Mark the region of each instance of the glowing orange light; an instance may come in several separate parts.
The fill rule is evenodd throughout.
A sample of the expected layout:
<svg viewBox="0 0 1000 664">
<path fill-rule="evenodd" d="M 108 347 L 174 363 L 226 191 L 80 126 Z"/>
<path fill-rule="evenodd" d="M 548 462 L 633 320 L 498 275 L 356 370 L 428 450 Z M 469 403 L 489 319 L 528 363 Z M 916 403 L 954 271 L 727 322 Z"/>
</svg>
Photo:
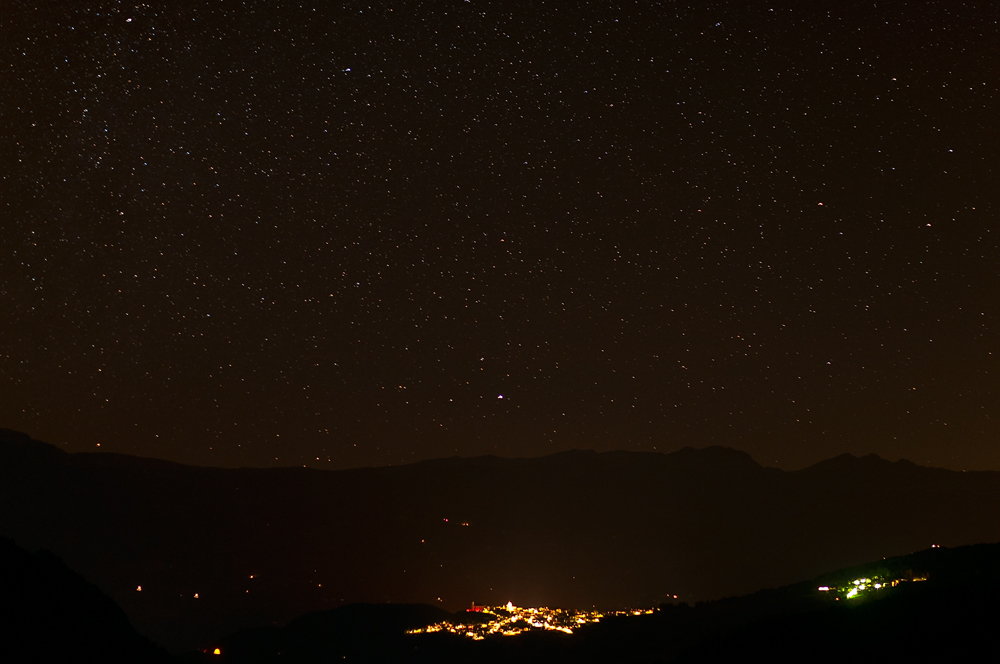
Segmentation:
<svg viewBox="0 0 1000 664">
<path fill-rule="evenodd" d="M 141 592 L 142 590 L 141 584 L 140 586 L 139 584 L 135 590 Z"/>
<path fill-rule="evenodd" d="M 221 651 L 220 648 L 215 648 L 213 652 L 214 655 L 221 655 Z"/>
</svg>

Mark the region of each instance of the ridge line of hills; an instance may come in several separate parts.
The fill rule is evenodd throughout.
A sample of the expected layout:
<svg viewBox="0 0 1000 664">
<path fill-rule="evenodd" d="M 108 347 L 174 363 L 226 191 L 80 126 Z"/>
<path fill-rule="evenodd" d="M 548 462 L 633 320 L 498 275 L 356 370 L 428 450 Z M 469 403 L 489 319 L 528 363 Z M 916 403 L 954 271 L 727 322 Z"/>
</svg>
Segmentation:
<svg viewBox="0 0 1000 664">
<path fill-rule="evenodd" d="M 453 612 L 471 603 L 614 608 L 656 605 L 675 595 L 689 602 L 735 596 L 816 576 L 824 571 L 921 550 L 933 544 L 952 546 L 1000 540 L 1000 473 L 952 471 L 847 454 L 795 472 L 760 466 L 745 453 L 719 447 L 670 453 L 568 452 L 533 459 L 451 458 L 398 466 L 327 472 L 302 468 L 216 469 L 106 453 L 69 454 L 19 433 L 0 430 L 0 532 L 28 550 L 49 549 L 115 599 L 142 633 L 174 651 L 188 650 L 246 627 L 282 624 L 303 613 L 362 602 L 435 605 Z"/>
<path fill-rule="evenodd" d="M 685 446 L 671 452 L 631 451 L 619 450 L 600 452 L 590 449 L 571 449 L 535 457 L 506 457 L 489 454 L 471 457 L 454 456 L 381 466 L 367 466 L 339 469 L 327 469 L 308 467 L 307 470 L 333 473 L 366 471 L 415 466 L 432 466 L 459 463 L 477 465 L 493 463 L 515 465 L 521 463 L 530 463 L 545 459 L 557 460 L 585 456 L 599 456 L 605 461 L 621 457 L 660 459 L 666 458 L 676 462 L 697 460 L 704 461 L 710 460 L 786 473 L 799 473 L 821 468 L 857 464 L 886 464 L 956 473 L 960 472 L 991 473 L 1000 471 L 961 471 L 917 464 L 905 458 L 894 461 L 887 460 L 874 453 L 856 455 L 846 452 L 799 469 L 787 470 L 761 465 L 747 452 L 719 445 L 701 447 Z M 29 434 L 0 427 L 0 444 L 8 448 L 8 453 L 13 450 L 36 453 L 53 458 L 60 455 L 72 458 L 132 459 L 137 462 L 216 470 L 257 470 L 261 471 L 300 470 L 300 466 L 283 466 L 267 467 L 245 466 L 237 467 L 203 466 L 118 452 L 96 451 L 68 452 L 54 445 L 33 439 Z"/>
</svg>

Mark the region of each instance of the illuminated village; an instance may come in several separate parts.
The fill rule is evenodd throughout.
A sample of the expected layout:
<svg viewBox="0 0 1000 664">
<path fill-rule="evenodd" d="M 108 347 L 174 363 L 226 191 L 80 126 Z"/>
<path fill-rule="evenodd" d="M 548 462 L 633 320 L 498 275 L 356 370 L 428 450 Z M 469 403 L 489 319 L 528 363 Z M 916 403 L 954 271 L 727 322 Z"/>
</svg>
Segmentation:
<svg viewBox="0 0 1000 664">
<path fill-rule="evenodd" d="M 464 617 L 437 623 L 424 628 L 409 630 L 407 634 L 424 634 L 444 632 L 479 640 L 492 636 L 515 636 L 531 630 L 556 631 L 571 634 L 581 626 L 598 622 L 608 616 L 647 615 L 654 613 L 656 609 L 639 609 L 603 613 L 598 611 L 582 611 L 543 607 L 535 608 L 518 607 L 509 602 L 505 605 L 493 607 L 475 605 L 466 611 Z M 831 594 L 838 600 L 842 599 L 853 600 L 877 595 L 882 591 L 896 587 L 901 583 L 925 581 L 928 577 L 910 573 L 898 578 L 888 578 L 888 574 L 856 578 L 841 586 L 819 586 L 818 591 Z"/>
<path fill-rule="evenodd" d="M 858 599 L 871 596 L 877 596 L 881 591 L 893 588 L 904 582 L 919 582 L 927 580 L 926 576 L 915 575 L 911 573 L 903 577 L 890 579 L 883 575 L 881 576 L 863 577 L 854 579 L 845 585 L 839 586 L 819 586 L 818 591 L 826 593 L 830 593 L 835 596 L 836 600 L 845 599 Z"/>
<path fill-rule="evenodd" d="M 542 607 L 538 608 L 524 608 L 515 606 L 509 602 L 504 606 L 495 607 L 475 606 L 465 611 L 469 619 L 463 622 L 453 621 L 440 622 L 421 629 L 409 630 L 407 634 L 418 634 L 446 632 L 478 640 L 482 640 L 489 636 L 513 636 L 533 630 L 559 631 L 571 635 L 574 630 L 584 625 L 598 622 L 606 616 L 623 615 L 645 615 L 654 613 L 654 609 L 644 609 L 603 613 L 595 611 L 589 612 Z"/>
</svg>

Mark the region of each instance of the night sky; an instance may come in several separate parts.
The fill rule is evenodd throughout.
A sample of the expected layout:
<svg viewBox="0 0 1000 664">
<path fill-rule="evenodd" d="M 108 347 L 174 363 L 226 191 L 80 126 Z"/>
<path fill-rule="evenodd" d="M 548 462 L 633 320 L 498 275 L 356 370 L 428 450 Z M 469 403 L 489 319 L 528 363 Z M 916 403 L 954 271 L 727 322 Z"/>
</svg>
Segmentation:
<svg viewBox="0 0 1000 664">
<path fill-rule="evenodd" d="M 1000 97 L 1000 5 L 994 2 L 752 2 L 227 2 L 7 2 L 0 17 L 0 424 L 74 451 L 116 451 L 206 465 L 309 465 L 326 468 L 395 464 L 451 455 L 534 456 L 574 448 L 672 451 L 686 445 L 721 444 L 748 451 L 762 464 L 795 468 L 848 451 L 956 468 L 1000 468 Z"/>
</svg>

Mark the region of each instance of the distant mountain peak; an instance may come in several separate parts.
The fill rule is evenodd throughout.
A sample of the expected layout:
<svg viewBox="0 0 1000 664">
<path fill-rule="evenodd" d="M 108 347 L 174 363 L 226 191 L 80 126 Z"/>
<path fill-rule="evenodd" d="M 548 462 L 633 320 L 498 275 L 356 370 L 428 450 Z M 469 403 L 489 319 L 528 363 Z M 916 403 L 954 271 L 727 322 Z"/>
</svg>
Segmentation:
<svg viewBox="0 0 1000 664">
<path fill-rule="evenodd" d="M 807 472 L 852 471 L 903 469 L 919 468 L 920 466 L 906 459 L 901 459 L 895 462 L 887 460 L 874 453 L 859 456 L 849 453 L 844 453 L 835 457 L 821 461 L 802 470 Z"/>
<path fill-rule="evenodd" d="M 33 440 L 28 434 L 14 430 L 4 428 L 0 428 L 0 444 L 7 445 L 13 447 L 25 447 L 30 445 L 34 442 L 39 442 Z"/>
<path fill-rule="evenodd" d="M 45 458 L 49 460 L 63 460 L 68 457 L 68 453 L 50 444 L 36 440 L 26 433 L 0 427 L 0 457 L 17 458 Z"/>
<path fill-rule="evenodd" d="M 730 467 L 763 468 L 749 453 L 731 448 L 717 445 L 703 448 L 695 448 L 691 446 L 687 446 L 667 455 L 667 458 L 674 462 L 721 465 Z"/>
</svg>

